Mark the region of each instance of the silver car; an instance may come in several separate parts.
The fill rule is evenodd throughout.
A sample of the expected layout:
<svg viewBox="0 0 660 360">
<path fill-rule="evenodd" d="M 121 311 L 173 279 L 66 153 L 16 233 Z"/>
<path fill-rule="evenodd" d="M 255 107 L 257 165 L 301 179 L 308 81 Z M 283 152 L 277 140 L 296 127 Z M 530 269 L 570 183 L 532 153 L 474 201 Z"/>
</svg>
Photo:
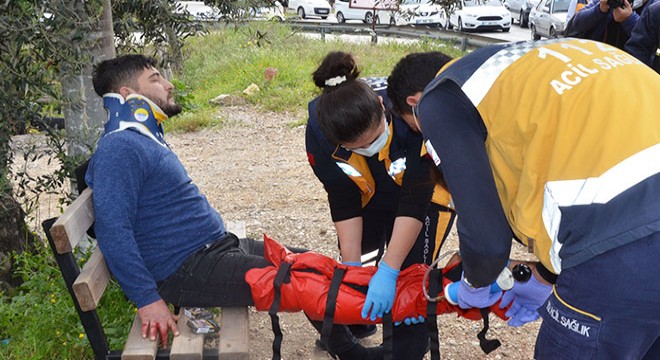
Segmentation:
<svg viewBox="0 0 660 360">
<path fill-rule="evenodd" d="M 569 9 L 570 0 L 542 0 L 536 7 L 531 10 L 529 17 L 529 25 L 531 32 L 531 36 L 533 40 L 539 40 L 543 37 L 550 38 L 555 38 L 563 36 L 566 28 L 568 7 Z"/>
</svg>

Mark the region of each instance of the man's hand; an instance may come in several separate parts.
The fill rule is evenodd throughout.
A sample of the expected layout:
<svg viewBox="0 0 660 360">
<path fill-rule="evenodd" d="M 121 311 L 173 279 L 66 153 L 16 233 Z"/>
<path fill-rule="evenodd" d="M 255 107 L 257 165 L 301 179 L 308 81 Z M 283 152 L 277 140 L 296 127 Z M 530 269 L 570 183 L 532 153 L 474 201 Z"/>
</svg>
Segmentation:
<svg viewBox="0 0 660 360">
<path fill-rule="evenodd" d="M 491 287 L 489 286 L 474 288 L 466 282 L 464 275 L 463 275 L 457 291 L 458 303 L 459 307 L 464 309 L 473 308 L 483 308 L 491 306 L 501 297 L 502 293 L 500 290 L 491 294 Z"/>
<path fill-rule="evenodd" d="M 613 18 L 616 22 L 621 23 L 627 20 L 632 14 L 632 7 L 628 0 L 623 0 L 624 7 L 623 8 L 619 7 L 615 8 L 612 12 Z"/>
<path fill-rule="evenodd" d="M 506 292 L 503 296 L 500 304 L 500 308 L 504 308 L 512 303 L 511 308 L 506 312 L 506 316 L 510 317 L 508 324 L 513 327 L 518 327 L 535 320 L 540 317 L 537 310 L 547 299 L 552 291 L 552 285 L 543 283 L 537 280 L 535 274 L 526 282 L 515 282 L 513 288 Z"/>
<path fill-rule="evenodd" d="M 162 299 L 142 307 L 138 309 L 138 315 L 142 323 L 142 337 L 146 339 L 147 335 L 151 341 L 155 341 L 158 333 L 160 334 L 161 343 L 163 349 L 167 349 L 168 332 L 170 328 L 175 337 L 179 335 L 179 331 L 176 325 L 176 320 L 166 304 Z"/>
<path fill-rule="evenodd" d="M 378 317 L 382 318 L 383 314 L 391 310 L 395 296 L 396 285 L 396 281 L 398 277 L 399 271 L 391 268 L 383 261 L 381 261 L 377 271 L 370 281 L 366 298 L 361 314 L 363 319 L 367 319 L 368 315 L 373 322 Z"/>
</svg>

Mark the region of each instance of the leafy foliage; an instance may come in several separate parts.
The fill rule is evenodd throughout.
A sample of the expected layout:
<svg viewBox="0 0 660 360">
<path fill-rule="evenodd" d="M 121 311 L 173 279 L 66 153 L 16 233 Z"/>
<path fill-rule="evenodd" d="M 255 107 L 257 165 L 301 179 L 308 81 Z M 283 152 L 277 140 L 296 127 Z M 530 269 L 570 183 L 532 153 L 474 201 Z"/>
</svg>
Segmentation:
<svg viewBox="0 0 660 360">
<path fill-rule="evenodd" d="M 125 1 L 113 1 L 112 7 L 114 32 L 117 39 L 117 47 L 118 53 L 128 53 L 132 52 L 148 54 L 160 60 L 162 68 L 172 64 L 177 72 L 180 68 L 183 61 L 181 53 L 184 41 L 187 37 L 201 33 L 205 31 L 204 25 L 194 20 L 181 4 L 163 0 L 149 1 L 123 0 Z"/>
<path fill-rule="evenodd" d="M 24 283 L 16 290 L 17 294 L 10 298 L 0 294 L 0 339 L 6 339 L 6 344 L 0 347 L 0 359 L 86 359 L 93 358 L 91 348 L 58 268 L 49 248 L 40 246 L 31 253 L 26 252 L 14 256 L 17 275 L 22 277 Z M 113 281 L 109 285 L 101 302 L 99 314 L 112 348 L 122 348 L 124 335 L 128 333 L 135 310 L 126 300 L 118 285 Z M 80 263 L 84 263 L 91 254 L 91 250 L 78 255 Z"/>
</svg>

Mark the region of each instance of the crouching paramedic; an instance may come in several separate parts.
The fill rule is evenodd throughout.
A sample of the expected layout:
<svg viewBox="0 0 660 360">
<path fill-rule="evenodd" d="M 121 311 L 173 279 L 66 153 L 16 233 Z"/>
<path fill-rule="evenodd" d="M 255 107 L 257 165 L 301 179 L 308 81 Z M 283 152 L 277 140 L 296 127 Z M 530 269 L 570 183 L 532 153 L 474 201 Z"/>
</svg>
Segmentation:
<svg viewBox="0 0 660 360">
<path fill-rule="evenodd" d="M 377 250 L 381 253 L 387 248 L 379 262 L 377 271 L 370 282 L 361 317 L 373 320 L 389 312 L 394 301 L 396 282 L 400 270 L 416 263 L 432 264 L 453 223 L 454 213 L 449 207 L 450 198 L 448 192 L 438 184 L 432 161 L 424 155 L 421 135 L 412 130 L 401 115 L 393 111 L 384 86 L 373 86 L 359 78 L 359 71 L 352 56 L 343 52 L 332 52 L 327 55 L 313 75 L 314 83 L 322 89 L 322 94 L 309 104 L 309 118 L 306 133 L 306 148 L 310 165 L 327 192 L 332 219 L 337 232 L 341 261 L 348 265 L 361 266 L 361 255 Z M 408 319 L 409 326 L 394 327 L 393 350 L 395 359 L 421 359 L 426 351 L 429 338 L 422 319 Z M 421 95 L 421 91 L 450 58 L 438 52 L 420 55 L 435 66 L 426 69 L 415 78 L 418 83 L 408 95 Z M 404 108 L 409 117 L 410 106 L 405 103 L 407 96 L 401 96 L 399 108 Z"/>
</svg>

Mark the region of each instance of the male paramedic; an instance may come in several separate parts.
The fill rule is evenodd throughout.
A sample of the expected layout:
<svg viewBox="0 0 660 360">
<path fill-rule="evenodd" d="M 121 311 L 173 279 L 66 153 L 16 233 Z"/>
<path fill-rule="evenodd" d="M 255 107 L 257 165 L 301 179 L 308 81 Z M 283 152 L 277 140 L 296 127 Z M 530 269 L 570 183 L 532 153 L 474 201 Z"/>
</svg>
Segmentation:
<svg viewBox="0 0 660 360">
<path fill-rule="evenodd" d="M 541 260 L 528 282 L 515 282 L 513 289 L 504 295 L 501 307 L 511 304 L 509 325 L 518 326 L 543 317 L 535 348 L 535 359 L 660 359 L 660 194 L 660 76 L 632 56 L 612 46 L 588 40 L 556 39 L 544 41 L 512 43 L 483 47 L 447 65 L 427 87 L 417 107 L 417 121 L 436 165 L 443 173 L 454 201 L 464 273 L 457 293 L 461 308 L 490 306 L 500 298 L 501 292 L 491 293 L 489 286 L 507 264 L 513 238 L 523 244 Z"/>
</svg>

